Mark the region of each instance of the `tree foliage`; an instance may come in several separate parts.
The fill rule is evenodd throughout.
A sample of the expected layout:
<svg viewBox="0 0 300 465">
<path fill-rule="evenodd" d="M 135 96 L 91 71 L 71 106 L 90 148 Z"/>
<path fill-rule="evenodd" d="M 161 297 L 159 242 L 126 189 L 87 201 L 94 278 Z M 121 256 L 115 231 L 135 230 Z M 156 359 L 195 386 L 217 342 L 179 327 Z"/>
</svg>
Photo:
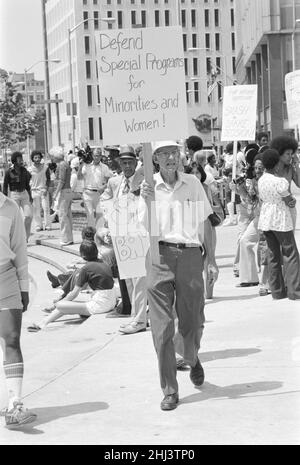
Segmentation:
<svg viewBox="0 0 300 465">
<path fill-rule="evenodd" d="M 45 118 L 45 112 L 40 110 L 36 111 L 30 109 L 27 112 L 24 96 L 18 91 L 17 86 L 12 84 L 9 80 L 8 72 L 0 68 L 0 79 L 3 85 L 3 92 L 1 93 L 0 104 L 0 147 L 2 148 L 9 147 L 18 142 L 22 142 L 26 140 L 27 136 L 33 136 L 38 129 L 43 125 Z"/>
</svg>

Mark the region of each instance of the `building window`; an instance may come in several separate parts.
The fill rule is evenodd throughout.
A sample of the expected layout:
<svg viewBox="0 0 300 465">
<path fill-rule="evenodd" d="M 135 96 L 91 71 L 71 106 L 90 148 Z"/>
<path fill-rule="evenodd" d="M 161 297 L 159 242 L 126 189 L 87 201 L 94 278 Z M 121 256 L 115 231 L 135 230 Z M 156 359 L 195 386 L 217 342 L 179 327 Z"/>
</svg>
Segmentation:
<svg viewBox="0 0 300 465">
<path fill-rule="evenodd" d="M 100 118 L 98 119 L 99 129 L 99 136 L 100 140 L 103 140 L 103 136 L 102 123 L 102 119 Z"/>
<path fill-rule="evenodd" d="M 184 59 L 185 71 L 185 75 L 188 76 L 188 59 L 186 58 Z"/>
<path fill-rule="evenodd" d="M 147 11 L 143 10 L 141 12 L 141 22 L 143 27 L 146 27 L 146 12 Z"/>
<path fill-rule="evenodd" d="M 207 33 L 205 35 L 205 47 L 208 49 L 210 49 L 210 35 L 211 34 Z"/>
<path fill-rule="evenodd" d="M 234 57 L 232 57 L 232 64 L 233 74 L 236 74 L 236 58 Z"/>
<path fill-rule="evenodd" d="M 210 11 L 207 9 L 204 10 L 205 27 L 209 27 L 210 21 L 209 15 L 210 17 Z"/>
<path fill-rule="evenodd" d="M 217 9 L 216 8 L 214 12 L 215 20 L 215 27 L 219 27 L 219 10 Z"/>
<path fill-rule="evenodd" d="M 118 28 L 122 28 L 123 26 L 123 15 L 122 11 L 118 11 L 117 13 L 118 23 Z"/>
<path fill-rule="evenodd" d="M 87 5 L 87 0 L 83 0 L 83 5 Z"/>
<path fill-rule="evenodd" d="M 155 26 L 158 27 L 159 27 L 160 23 L 160 12 L 159 10 L 155 10 L 154 14 L 155 16 Z"/>
<path fill-rule="evenodd" d="M 93 4 L 96 5 L 98 4 L 98 0 L 93 0 Z"/>
<path fill-rule="evenodd" d="M 191 23 L 192 27 L 196 27 L 196 11 L 197 10 L 193 9 L 191 11 Z"/>
<path fill-rule="evenodd" d="M 231 36 L 232 47 L 232 51 L 235 51 L 235 33 L 232 33 Z"/>
<path fill-rule="evenodd" d="M 211 71 L 211 60 L 208 56 L 208 58 L 206 58 L 206 69 L 208 75 Z"/>
<path fill-rule="evenodd" d="M 188 104 L 189 102 L 189 93 L 190 95 L 189 88 L 189 83 L 186 83 L 186 100 Z"/>
<path fill-rule="evenodd" d="M 84 38 L 85 46 L 85 53 L 88 54 L 90 53 L 90 38 L 89 36 L 85 36 Z"/>
<path fill-rule="evenodd" d="M 199 84 L 198 82 L 194 82 L 194 95 L 195 103 L 199 103 Z"/>
<path fill-rule="evenodd" d="M 88 13 L 89 12 L 85 11 L 83 13 L 83 20 L 87 20 L 88 19 Z M 84 29 L 88 29 L 89 25 L 88 21 L 86 21 L 84 24 Z"/>
<path fill-rule="evenodd" d="M 181 23 L 182 27 L 186 27 L 186 10 L 181 10 Z"/>
<path fill-rule="evenodd" d="M 113 16 L 112 11 L 107 11 L 107 16 L 108 18 L 112 18 Z M 113 26 L 112 22 L 108 22 L 107 25 L 108 29 L 112 29 Z"/>
<path fill-rule="evenodd" d="M 94 11 L 94 27 L 95 29 L 99 29 L 99 13 L 98 11 Z"/>
<path fill-rule="evenodd" d="M 218 57 L 216 59 L 216 68 L 217 74 L 220 74 L 221 72 L 221 59 L 222 58 Z"/>
<path fill-rule="evenodd" d="M 220 35 L 221 34 L 217 33 L 215 35 L 215 45 L 216 51 L 219 51 L 220 49 Z"/>
<path fill-rule="evenodd" d="M 169 26 L 170 24 L 170 14 L 169 10 L 165 10 L 165 26 Z"/>
<path fill-rule="evenodd" d="M 131 11 L 131 22 L 132 26 L 136 25 L 136 11 Z"/>
<path fill-rule="evenodd" d="M 194 76 L 197 76 L 198 74 L 198 60 L 197 58 L 193 58 L 193 72 Z"/>
<path fill-rule="evenodd" d="M 89 79 L 91 78 L 91 61 L 86 61 L 86 78 Z"/>
<path fill-rule="evenodd" d="M 92 87 L 93 86 L 89 85 L 87 87 L 87 102 L 88 106 L 92 106 L 93 102 L 92 101 Z"/>
<path fill-rule="evenodd" d="M 218 83 L 218 99 L 221 100 L 222 98 L 222 85 L 219 81 Z"/>
<path fill-rule="evenodd" d="M 235 25 L 235 18 L 234 9 L 231 9 L 231 26 L 234 27 Z"/>
<path fill-rule="evenodd" d="M 185 34 L 183 34 L 183 45 L 184 51 L 187 51 L 187 35 Z"/>
<path fill-rule="evenodd" d="M 90 140 L 94 140 L 94 122 L 92 117 L 90 118 L 88 118 L 89 134 L 89 138 Z"/>
<path fill-rule="evenodd" d="M 97 102 L 100 106 L 100 89 L 98 84 L 97 87 Z"/>
<path fill-rule="evenodd" d="M 197 34 L 192 34 L 192 46 L 193 48 L 197 48 Z"/>
</svg>

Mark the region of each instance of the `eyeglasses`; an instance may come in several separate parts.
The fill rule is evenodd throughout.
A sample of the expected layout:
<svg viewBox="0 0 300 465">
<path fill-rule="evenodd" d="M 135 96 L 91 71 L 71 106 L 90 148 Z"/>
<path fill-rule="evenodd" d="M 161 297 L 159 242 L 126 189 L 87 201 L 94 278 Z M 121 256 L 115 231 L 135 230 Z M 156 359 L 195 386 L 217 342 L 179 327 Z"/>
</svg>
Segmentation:
<svg viewBox="0 0 300 465">
<path fill-rule="evenodd" d="M 175 157 L 179 156 L 179 152 L 177 148 L 175 148 L 171 150 L 160 151 L 160 150 L 156 152 L 156 155 L 160 157 L 165 159 L 170 157 L 171 155 Z"/>
</svg>

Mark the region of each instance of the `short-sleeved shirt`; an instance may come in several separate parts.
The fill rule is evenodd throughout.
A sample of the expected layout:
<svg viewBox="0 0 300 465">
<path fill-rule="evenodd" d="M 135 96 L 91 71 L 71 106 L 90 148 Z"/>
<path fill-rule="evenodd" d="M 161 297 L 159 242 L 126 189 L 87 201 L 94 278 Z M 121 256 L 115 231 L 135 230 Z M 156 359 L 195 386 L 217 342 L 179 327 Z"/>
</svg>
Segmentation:
<svg viewBox="0 0 300 465">
<path fill-rule="evenodd" d="M 84 181 L 84 187 L 87 189 L 91 189 L 96 190 L 100 188 L 107 183 L 107 179 L 111 178 L 111 173 L 107 165 L 101 162 L 98 164 L 93 163 L 89 164 L 84 164 L 82 169 L 82 173 Z"/>
<path fill-rule="evenodd" d="M 286 179 L 277 177 L 270 173 L 266 173 L 259 179 L 258 184 L 259 196 L 262 202 L 258 227 L 261 231 L 269 231 L 269 230 L 285 232 L 293 230 L 294 228 L 292 216 L 290 208 L 286 205 L 282 199 L 283 196 L 289 188 L 289 184 Z"/>
<path fill-rule="evenodd" d="M 201 246 L 204 241 L 204 222 L 213 212 L 205 191 L 198 179 L 194 176 L 179 172 L 177 181 L 174 188 L 170 188 L 163 180 L 160 173 L 154 174 L 155 186 L 155 203 L 159 240 L 175 243 L 193 244 Z M 140 205 L 140 217 L 145 225 L 145 205 L 142 198 Z"/>
<path fill-rule="evenodd" d="M 87 283 L 92 290 L 103 290 L 112 289 L 114 286 L 114 281 L 112 275 L 112 271 L 108 265 L 99 260 L 100 261 L 87 262 L 80 270 L 78 275 L 76 279 L 76 286 L 82 287 Z"/>
</svg>

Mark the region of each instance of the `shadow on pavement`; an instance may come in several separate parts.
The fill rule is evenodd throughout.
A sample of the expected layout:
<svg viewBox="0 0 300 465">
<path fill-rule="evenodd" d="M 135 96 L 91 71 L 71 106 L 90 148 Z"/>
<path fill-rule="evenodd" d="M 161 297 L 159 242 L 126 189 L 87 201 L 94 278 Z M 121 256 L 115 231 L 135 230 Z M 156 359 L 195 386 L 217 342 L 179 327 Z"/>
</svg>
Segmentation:
<svg viewBox="0 0 300 465">
<path fill-rule="evenodd" d="M 231 358 L 239 357 L 243 357 L 247 356 L 261 352 L 261 350 L 256 348 L 245 348 L 243 349 L 228 349 L 220 351 L 205 352 L 203 353 L 200 352 L 199 357 L 201 362 L 208 362 L 216 360 Z"/>
<path fill-rule="evenodd" d="M 222 398 L 231 399 L 237 399 L 241 398 L 245 396 L 249 397 L 249 394 L 266 391 L 275 390 L 280 388 L 283 386 L 283 382 L 274 381 L 269 381 L 265 382 L 252 382 L 240 384 L 235 384 L 223 387 L 211 384 L 206 382 L 201 388 L 201 392 L 192 395 L 181 399 L 181 403 L 188 403 L 201 402 L 210 399 L 217 399 L 222 400 Z"/>
<path fill-rule="evenodd" d="M 56 406 L 41 408 L 31 408 L 30 410 L 36 414 L 37 414 L 37 419 L 35 422 L 10 430 L 21 432 L 25 434 L 32 435 L 44 434 L 44 430 L 37 429 L 37 426 L 43 425 L 62 418 L 70 417 L 76 415 L 80 415 L 88 413 L 96 412 L 101 410 L 105 410 L 109 408 L 109 404 L 105 402 L 85 402 L 87 403 L 74 404 L 63 406 Z"/>
</svg>

